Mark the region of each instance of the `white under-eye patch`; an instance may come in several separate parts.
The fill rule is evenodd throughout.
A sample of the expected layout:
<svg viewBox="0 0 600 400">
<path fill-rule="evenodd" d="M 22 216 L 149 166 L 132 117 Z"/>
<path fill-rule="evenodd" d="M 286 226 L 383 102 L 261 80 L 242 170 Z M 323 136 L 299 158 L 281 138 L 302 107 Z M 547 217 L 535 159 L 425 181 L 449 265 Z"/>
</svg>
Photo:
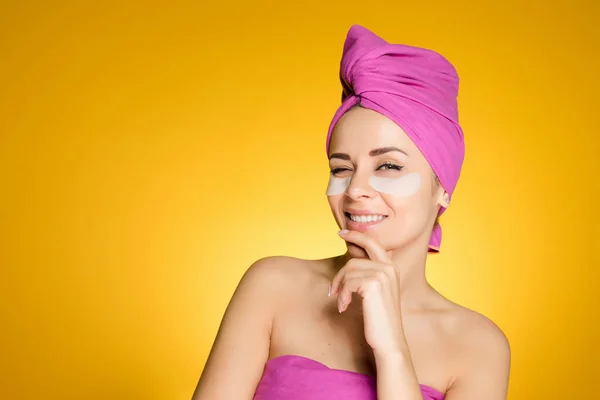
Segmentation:
<svg viewBox="0 0 600 400">
<path fill-rule="evenodd" d="M 421 176 L 417 173 L 410 173 L 398 178 L 389 178 L 373 176 L 369 177 L 369 185 L 376 191 L 400 197 L 406 197 L 411 196 L 417 193 L 421 187 L 422 181 Z M 339 195 L 345 192 L 349 186 L 351 181 L 351 177 L 341 178 L 336 177 L 331 173 L 326 193 L 329 196 Z"/>
<path fill-rule="evenodd" d="M 401 197 L 406 197 L 411 196 L 417 193 L 421 187 L 422 180 L 419 174 L 413 172 L 397 178 L 391 178 L 372 176 L 369 179 L 369 183 L 372 188 L 379 192 Z"/>
<path fill-rule="evenodd" d="M 327 196 L 333 196 L 341 194 L 345 192 L 349 185 L 352 177 L 341 178 L 335 177 L 333 173 L 331 173 L 328 185 L 326 192 Z"/>
</svg>

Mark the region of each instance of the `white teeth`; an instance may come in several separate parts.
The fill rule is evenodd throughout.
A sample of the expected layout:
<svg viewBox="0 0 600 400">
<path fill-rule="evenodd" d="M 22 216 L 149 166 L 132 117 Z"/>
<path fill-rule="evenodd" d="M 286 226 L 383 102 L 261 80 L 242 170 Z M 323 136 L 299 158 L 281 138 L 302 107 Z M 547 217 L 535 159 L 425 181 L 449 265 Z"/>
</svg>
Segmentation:
<svg viewBox="0 0 600 400">
<path fill-rule="evenodd" d="M 383 219 L 385 217 L 382 215 L 363 215 L 359 216 L 355 215 L 350 215 L 351 220 L 355 222 L 367 223 L 370 222 L 379 221 Z"/>
</svg>

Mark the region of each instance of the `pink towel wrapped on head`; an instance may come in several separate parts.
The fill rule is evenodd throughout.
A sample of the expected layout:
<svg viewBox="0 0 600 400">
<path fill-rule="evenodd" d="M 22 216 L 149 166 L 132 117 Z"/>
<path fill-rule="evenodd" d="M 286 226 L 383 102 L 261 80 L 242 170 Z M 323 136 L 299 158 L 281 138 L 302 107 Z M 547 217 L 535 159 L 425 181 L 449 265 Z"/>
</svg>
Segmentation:
<svg viewBox="0 0 600 400">
<path fill-rule="evenodd" d="M 336 112 L 328 130 L 326 150 L 328 154 L 331 135 L 339 118 L 353 106 L 359 103 L 364 107 L 378 112 L 386 116 L 399 125 L 415 144 L 428 162 L 445 190 L 451 196 L 456 186 L 464 158 L 464 146 L 463 133 L 458 121 L 458 111 L 457 102 L 459 78 L 455 69 L 443 56 L 431 50 L 400 44 L 390 44 L 362 26 L 354 25 L 349 30 L 344 46 L 340 72 L 343 89 L 342 103 Z M 441 228 L 439 224 L 434 227 L 429 245 L 429 252 L 439 252 L 441 241 Z M 446 210 L 442 207 L 440 215 Z"/>
</svg>

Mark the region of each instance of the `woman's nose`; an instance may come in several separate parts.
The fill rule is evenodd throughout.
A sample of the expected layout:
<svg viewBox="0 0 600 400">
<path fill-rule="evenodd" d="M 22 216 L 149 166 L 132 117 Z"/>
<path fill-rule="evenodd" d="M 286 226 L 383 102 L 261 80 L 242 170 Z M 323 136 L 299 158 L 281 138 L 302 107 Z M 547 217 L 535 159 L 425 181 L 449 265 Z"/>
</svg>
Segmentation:
<svg viewBox="0 0 600 400">
<path fill-rule="evenodd" d="M 348 196 L 354 200 L 356 200 L 362 197 L 372 197 L 376 194 L 374 190 L 369 184 L 369 177 L 367 174 L 363 174 L 355 173 L 351 180 L 349 185 L 347 191 Z"/>
</svg>

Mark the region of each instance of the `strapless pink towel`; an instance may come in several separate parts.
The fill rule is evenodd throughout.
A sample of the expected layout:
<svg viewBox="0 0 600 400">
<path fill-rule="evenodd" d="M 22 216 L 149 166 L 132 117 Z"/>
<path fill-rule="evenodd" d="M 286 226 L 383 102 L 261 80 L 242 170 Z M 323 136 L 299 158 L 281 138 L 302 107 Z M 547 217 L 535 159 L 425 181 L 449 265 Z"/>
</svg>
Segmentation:
<svg viewBox="0 0 600 400">
<path fill-rule="evenodd" d="M 285 355 L 268 360 L 254 396 L 254 400 L 377 400 L 376 387 L 376 378 L 371 376 L 355 372 L 330 368 L 315 360 L 297 355 Z M 420 385 L 424 400 L 444 400 L 444 394 L 435 389 L 424 385 Z"/>
</svg>

